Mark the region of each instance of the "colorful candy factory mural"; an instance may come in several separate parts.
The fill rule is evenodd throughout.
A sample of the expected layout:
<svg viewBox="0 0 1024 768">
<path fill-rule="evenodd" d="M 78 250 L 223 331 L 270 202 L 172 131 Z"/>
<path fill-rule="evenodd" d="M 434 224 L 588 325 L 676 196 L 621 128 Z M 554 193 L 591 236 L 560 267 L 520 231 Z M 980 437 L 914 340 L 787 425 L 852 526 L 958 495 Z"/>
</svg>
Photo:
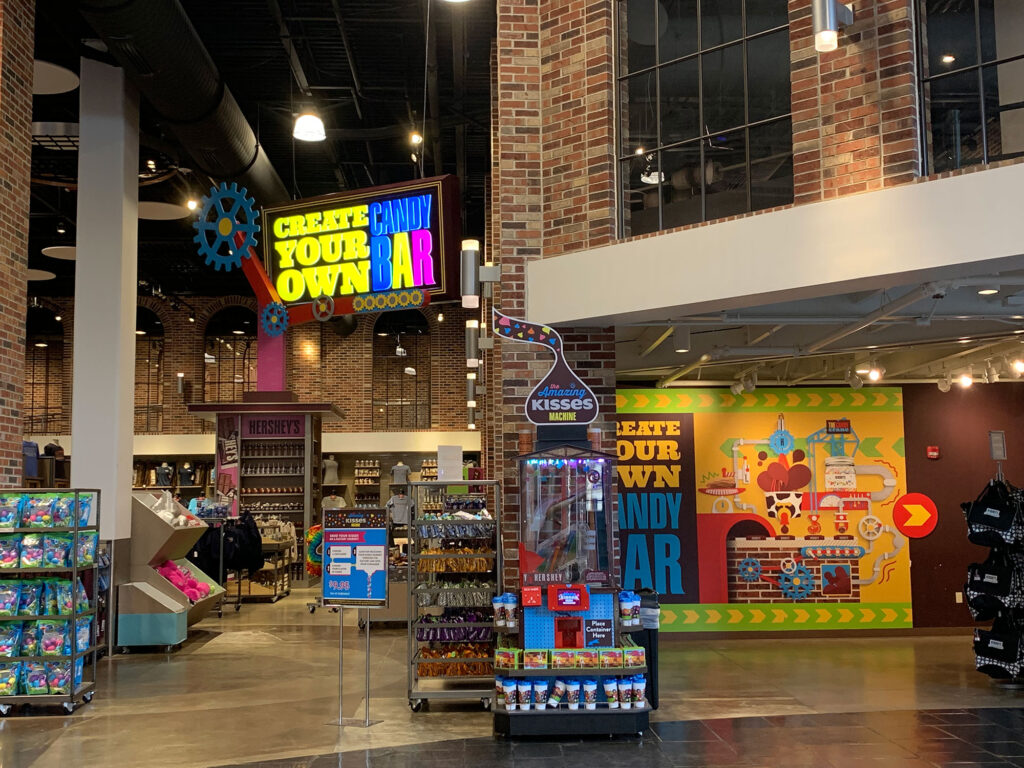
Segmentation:
<svg viewBox="0 0 1024 768">
<path fill-rule="evenodd" d="M 663 631 L 736 631 L 905 628 L 912 625 L 909 544 L 893 523 L 893 506 L 906 491 L 901 390 L 897 388 L 847 389 L 762 389 L 736 396 L 726 389 L 684 389 L 670 390 L 618 390 L 618 505 L 625 589 L 652 588 L 662 594 Z"/>
</svg>

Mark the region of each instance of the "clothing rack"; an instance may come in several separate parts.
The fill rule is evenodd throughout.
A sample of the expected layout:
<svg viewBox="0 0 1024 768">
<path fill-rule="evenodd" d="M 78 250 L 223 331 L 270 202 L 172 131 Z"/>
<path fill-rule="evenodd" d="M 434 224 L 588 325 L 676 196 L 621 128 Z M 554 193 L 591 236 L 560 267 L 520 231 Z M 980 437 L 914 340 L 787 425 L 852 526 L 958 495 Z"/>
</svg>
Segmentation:
<svg viewBox="0 0 1024 768">
<path fill-rule="evenodd" d="M 225 590 L 217 606 L 218 618 L 223 618 L 224 605 L 233 605 L 235 612 L 239 612 L 242 604 L 241 585 L 241 572 L 235 571 L 235 579 L 238 593 L 232 598 L 227 587 L 228 572 L 225 568 L 224 559 L 224 538 L 226 527 L 237 522 L 237 518 L 212 516 L 208 517 L 199 517 L 210 526 L 218 531 L 219 543 L 218 571 L 217 576 L 218 582 Z"/>
</svg>

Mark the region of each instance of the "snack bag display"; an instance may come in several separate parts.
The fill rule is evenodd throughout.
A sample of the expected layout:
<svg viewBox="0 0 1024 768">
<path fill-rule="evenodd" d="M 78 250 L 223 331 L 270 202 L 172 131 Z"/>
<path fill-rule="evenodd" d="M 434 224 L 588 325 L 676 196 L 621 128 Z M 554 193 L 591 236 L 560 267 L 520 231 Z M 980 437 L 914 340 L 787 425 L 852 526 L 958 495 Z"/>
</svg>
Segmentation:
<svg viewBox="0 0 1024 768">
<path fill-rule="evenodd" d="M 17 581 L 0 582 L 0 616 L 14 616 L 18 615 L 21 587 L 21 583 Z"/>
<path fill-rule="evenodd" d="M 22 675 L 22 680 L 23 692 L 27 695 L 44 695 L 49 693 L 45 663 L 40 662 L 27 661 L 23 662 Z"/>
<path fill-rule="evenodd" d="M 72 537 L 65 534 L 46 534 L 44 539 L 43 566 L 56 568 L 68 566 L 69 561 L 69 556 L 72 546 Z"/>
<path fill-rule="evenodd" d="M 18 613 L 22 615 L 39 615 L 42 607 L 42 597 L 44 589 L 44 583 L 40 581 L 23 581 L 21 585 Z"/>
<path fill-rule="evenodd" d="M 53 509 L 56 499 L 55 494 L 40 494 L 27 497 L 21 508 L 21 527 L 34 528 L 47 528 L 54 527 L 54 514 Z"/>
<path fill-rule="evenodd" d="M 555 649 L 550 652 L 551 656 L 551 668 L 574 668 L 576 665 L 576 651 L 567 649 Z"/>
<path fill-rule="evenodd" d="M 68 623 L 64 621 L 38 621 L 39 643 L 39 656 L 57 656 L 66 654 L 68 636 Z"/>
<path fill-rule="evenodd" d="M 91 643 L 91 633 L 92 619 L 89 617 L 84 617 L 76 620 L 75 643 L 75 648 L 76 652 L 83 652 L 88 650 Z"/>
<path fill-rule="evenodd" d="M 22 535 L 20 549 L 20 568 L 38 568 L 42 567 L 43 561 L 43 542 L 44 538 L 42 534 L 32 533 Z"/>
<path fill-rule="evenodd" d="M 5 663 L 0 663 L 0 696 L 9 696 L 17 694 L 21 671 L 22 666 L 21 662 L 9 662 Z"/>
<path fill-rule="evenodd" d="M 22 538 L 20 535 L 5 535 L 0 537 L 0 569 L 15 568 L 19 567 L 20 549 Z"/>
<path fill-rule="evenodd" d="M 20 655 L 25 656 L 39 656 L 38 629 L 37 622 L 33 621 L 23 623 L 20 647 Z"/>
<path fill-rule="evenodd" d="M 21 645 L 22 625 L 20 622 L 4 622 L 0 624 L 0 657 L 8 658 L 19 655 L 19 649 Z"/>
<path fill-rule="evenodd" d="M 57 495 L 52 504 L 52 518 L 54 527 L 72 527 L 74 524 L 74 511 L 75 502 L 73 493 L 63 493 Z"/>
<path fill-rule="evenodd" d="M 91 510 L 94 498 L 92 494 L 80 494 L 78 498 L 78 523 L 81 527 L 89 525 L 91 514 Z"/>
<path fill-rule="evenodd" d="M 524 669 L 548 669 L 548 651 L 545 649 L 536 649 L 532 650 L 528 649 L 523 651 L 523 665 Z"/>
<path fill-rule="evenodd" d="M 53 615 L 64 615 L 73 613 L 73 595 L 71 581 L 63 580 L 54 582 L 54 588 L 56 599 L 56 613 Z"/>
<path fill-rule="evenodd" d="M 94 565 L 97 546 L 98 536 L 98 532 L 80 532 L 77 536 L 77 543 L 75 552 L 78 566 L 82 567 Z"/>
<path fill-rule="evenodd" d="M 625 648 L 624 657 L 625 666 L 630 667 L 641 667 L 646 665 L 645 649 L 641 647 L 634 648 Z"/>
<path fill-rule="evenodd" d="M 590 669 L 599 667 L 599 651 L 592 649 L 581 649 L 576 652 L 577 667 L 580 668 Z"/>
<path fill-rule="evenodd" d="M 621 668 L 623 665 L 623 649 L 604 649 L 599 651 L 600 668 Z"/>
<path fill-rule="evenodd" d="M 47 682 L 47 686 L 49 694 L 69 694 L 71 690 L 71 664 L 68 662 L 46 662 L 45 667 Z"/>
<path fill-rule="evenodd" d="M 21 516 L 21 505 L 24 497 L 20 495 L 0 495 L 0 527 L 19 527 Z"/>
</svg>

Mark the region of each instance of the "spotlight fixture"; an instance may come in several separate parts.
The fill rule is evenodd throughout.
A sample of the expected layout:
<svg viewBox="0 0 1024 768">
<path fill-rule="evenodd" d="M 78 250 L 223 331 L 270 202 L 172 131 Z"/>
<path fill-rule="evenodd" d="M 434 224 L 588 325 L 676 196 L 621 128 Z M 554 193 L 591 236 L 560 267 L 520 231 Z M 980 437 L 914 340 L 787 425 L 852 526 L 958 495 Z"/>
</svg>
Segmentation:
<svg viewBox="0 0 1024 768">
<path fill-rule="evenodd" d="M 877 382 L 881 380 L 885 372 L 884 368 L 872 363 L 868 372 L 868 379 L 872 382 Z"/>
<path fill-rule="evenodd" d="M 638 156 L 644 155 L 645 151 L 643 147 L 636 147 L 635 154 Z"/>
<path fill-rule="evenodd" d="M 60 322 L 62 319 L 62 315 L 58 314 L 56 314 L 54 319 L 56 320 L 54 321 Z"/>
<path fill-rule="evenodd" d="M 854 370 L 850 369 L 846 374 L 845 379 L 851 388 L 856 389 L 860 389 L 864 383 L 860 375 Z"/>
<path fill-rule="evenodd" d="M 437 315 L 437 321 L 440 323 L 444 322 L 444 315 L 443 311 L 439 311 Z"/>
<path fill-rule="evenodd" d="M 838 46 L 838 33 L 840 29 L 853 23 L 854 17 L 852 4 L 845 4 L 835 0 L 812 0 L 812 16 L 815 46 L 816 51 L 821 53 L 835 51 Z"/>
<path fill-rule="evenodd" d="M 941 62 L 945 64 L 951 64 L 956 61 L 956 57 L 953 54 L 947 53 L 941 56 Z"/>
<path fill-rule="evenodd" d="M 740 395 L 743 391 L 744 387 L 742 381 L 735 381 L 730 386 L 730 390 L 733 395 Z"/>
<path fill-rule="evenodd" d="M 58 234 L 63 235 L 66 233 L 67 229 L 66 225 L 64 221 L 60 221 L 57 226 L 56 230 Z"/>
<path fill-rule="evenodd" d="M 406 349 L 402 347 L 400 342 L 396 345 L 395 354 L 398 357 L 406 357 L 408 353 Z"/>
<path fill-rule="evenodd" d="M 199 206 L 198 201 L 193 198 L 189 198 L 186 203 L 186 207 L 191 211 L 195 211 Z"/>
<path fill-rule="evenodd" d="M 1012 367 L 1014 371 L 1018 374 L 1024 374 L 1024 360 L 1020 359 L 1015 359 L 1012 363 Z"/>
<path fill-rule="evenodd" d="M 998 373 L 992 361 L 986 361 L 985 376 L 985 383 L 990 384 L 998 383 Z"/>
<path fill-rule="evenodd" d="M 196 321 L 196 319 L 194 315 L 190 314 L 188 318 L 188 321 L 191 323 L 195 323 Z"/>
<path fill-rule="evenodd" d="M 423 143 L 423 136 L 419 132 L 415 130 L 410 133 L 410 143 L 415 146 L 417 146 Z"/>
<path fill-rule="evenodd" d="M 972 369 L 968 369 L 958 377 L 958 384 L 963 388 L 968 388 L 972 386 L 974 382 Z"/>
<path fill-rule="evenodd" d="M 947 373 L 944 377 L 940 378 L 937 382 L 937 386 L 940 392 L 946 393 L 950 391 L 952 384 L 952 380 L 951 375 Z"/>
<path fill-rule="evenodd" d="M 757 383 L 756 374 L 750 376 L 744 377 L 741 381 L 743 391 L 747 393 L 752 393 L 756 389 Z"/>
<path fill-rule="evenodd" d="M 146 164 L 148 169 L 151 171 L 155 171 L 157 167 L 156 161 L 152 159 L 148 159 Z"/>
<path fill-rule="evenodd" d="M 684 353 L 690 351 L 691 347 L 690 331 L 689 327 L 677 326 L 673 330 L 672 339 L 675 352 L 680 353 Z"/>
<path fill-rule="evenodd" d="M 298 140 L 310 142 L 318 142 L 326 140 L 326 133 L 323 121 L 314 109 L 306 109 L 296 117 L 293 132 L 293 137 Z"/>
<path fill-rule="evenodd" d="M 472 239 L 462 240 L 461 261 L 461 277 L 462 307 L 469 309 L 478 309 L 480 304 L 479 266 L 480 256 L 480 244 L 478 240 Z"/>
</svg>

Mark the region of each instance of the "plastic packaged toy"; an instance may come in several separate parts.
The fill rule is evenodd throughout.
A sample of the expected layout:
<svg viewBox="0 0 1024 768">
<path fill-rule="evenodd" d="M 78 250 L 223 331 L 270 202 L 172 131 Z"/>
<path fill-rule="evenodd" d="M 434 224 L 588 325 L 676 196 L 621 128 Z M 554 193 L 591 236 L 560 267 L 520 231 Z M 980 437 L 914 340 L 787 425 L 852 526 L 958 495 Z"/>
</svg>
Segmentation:
<svg viewBox="0 0 1024 768">
<path fill-rule="evenodd" d="M 58 495 L 54 500 L 52 508 L 53 527 L 74 527 L 75 499 L 74 493 L 63 493 Z"/>
<path fill-rule="evenodd" d="M 17 568 L 19 564 L 19 556 L 22 537 L 18 535 L 5 535 L 0 537 L 0 569 L 10 569 Z"/>
<path fill-rule="evenodd" d="M 9 662 L 7 663 L 0 663 L 0 696 L 7 696 L 16 695 L 18 691 L 18 685 L 22 666 L 21 662 Z"/>
<path fill-rule="evenodd" d="M 72 537 L 64 534 L 47 534 L 44 539 L 43 567 L 47 567 L 58 568 L 67 566 L 69 561 L 68 558 L 72 545 Z"/>
<path fill-rule="evenodd" d="M 46 662 L 45 665 L 47 684 L 49 694 L 69 694 L 71 682 L 71 664 L 68 662 Z"/>
<path fill-rule="evenodd" d="M 67 647 L 68 633 L 67 621 L 39 621 L 38 625 L 39 629 L 39 656 L 57 656 L 64 655 Z"/>
<path fill-rule="evenodd" d="M 90 609 L 90 604 L 88 594 L 86 589 L 80 578 L 77 581 L 75 596 L 77 611 L 86 611 Z"/>
<path fill-rule="evenodd" d="M 76 688 L 82 683 L 84 667 L 84 658 L 77 658 L 74 663 L 74 684 Z"/>
<path fill-rule="evenodd" d="M 48 580 L 44 585 L 40 615 L 43 616 L 57 616 L 59 613 L 56 583 Z"/>
<path fill-rule="evenodd" d="M 0 616 L 4 616 L 9 617 L 18 615 L 21 587 L 21 583 L 17 581 L 0 582 Z"/>
<path fill-rule="evenodd" d="M 91 631 L 92 619 L 89 617 L 84 617 L 76 620 L 76 652 L 83 652 L 89 649 L 91 642 Z"/>
<path fill-rule="evenodd" d="M 64 615 L 73 613 L 73 595 L 71 582 L 66 580 L 62 580 L 54 583 L 55 589 L 57 611 L 55 615 Z"/>
<path fill-rule="evenodd" d="M 23 691 L 27 695 L 46 695 L 49 691 L 46 670 L 46 665 L 42 662 L 37 662 L 27 661 L 23 663 L 22 676 Z"/>
<path fill-rule="evenodd" d="M 98 533 L 94 532 L 83 532 L 78 534 L 76 550 L 77 566 L 82 567 L 89 566 L 94 564 L 98 538 Z"/>
<path fill-rule="evenodd" d="M 19 495 L 0 495 L 0 527 L 18 527 L 20 522 L 21 514 L 21 507 L 24 496 Z"/>
<path fill-rule="evenodd" d="M 44 583 L 40 581 L 23 581 L 19 601 L 18 613 L 22 615 L 39 615 L 42 605 L 42 597 L 44 589 Z"/>
<path fill-rule="evenodd" d="M 38 622 L 32 621 L 28 621 L 23 623 L 20 644 L 20 655 L 25 656 L 35 656 L 39 655 L 38 631 Z"/>
<path fill-rule="evenodd" d="M 38 568 L 42 567 L 43 559 L 43 534 L 30 533 L 22 536 L 20 551 L 20 567 L 25 568 Z"/>
<path fill-rule="evenodd" d="M 22 625 L 20 622 L 5 622 L 0 624 L 0 657 L 11 657 L 19 655 L 18 651 L 21 645 Z"/>
<path fill-rule="evenodd" d="M 85 526 L 89 525 L 91 514 L 91 509 L 93 501 L 93 494 L 80 494 L 78 498 L 78 522 L 79 526 Z"/>
<path fill-rule="evenodd" d="M 49 528 L 54 527 L 54 507 L 57 497 L 53 494 L 41 494 L 27 497 L 22 507 L 21 527 L 34 528 Z"/>
</svg>

